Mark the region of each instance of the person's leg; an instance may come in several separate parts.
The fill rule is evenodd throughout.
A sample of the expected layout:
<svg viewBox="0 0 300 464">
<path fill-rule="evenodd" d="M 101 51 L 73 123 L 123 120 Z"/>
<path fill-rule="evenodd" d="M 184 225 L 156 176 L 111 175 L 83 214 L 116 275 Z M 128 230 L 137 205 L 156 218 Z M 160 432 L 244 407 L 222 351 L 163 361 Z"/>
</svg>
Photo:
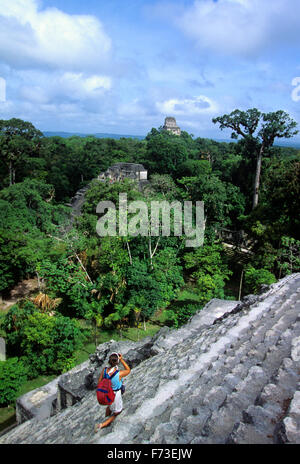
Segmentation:
<svg viewBox="0 0 300 464">
<path fill-rule="evenodd" d="M 123 411 L 121 411 L 117 413 L 113 413 L 113 415 L 103 422 L 95 425 L 95 432 L 110 425 L 115 419 L 117 415 L 118 415 Z"/>
<path fill-rule="evenodd" d="M 111 415 L 111 410 L 109 406 L 107 406 L 105 414 L 105 417 L 107 417 Z M 96 433 L 101 427 L 99 426 L 102 424 L 96 423 L 94 429 Z"/>
<path fill-rule="evenodd" d="M 116 394 L 114 402 L 109 406 L 106 409 L 106 417 L 112 414 L 112 416 L 107 419 L 102 423 L 98 424 L 96 424 L 94 429 L 96 433 L 99 429 L 109 426 L 113 421 L 114 421 L 116 416 L 121 413 L 123 409 L 123 405 L 121 391 L 119 390 Z"/>
<path fill-rule="evenodd" d="M 99 425 L 100 430 L 101 429 L 104 428 L 108 426 L 115 420 L 116 416 L 120 414 L 120 411 L 119 413 L 115 413 L 105 421 Z"/>
</svg>

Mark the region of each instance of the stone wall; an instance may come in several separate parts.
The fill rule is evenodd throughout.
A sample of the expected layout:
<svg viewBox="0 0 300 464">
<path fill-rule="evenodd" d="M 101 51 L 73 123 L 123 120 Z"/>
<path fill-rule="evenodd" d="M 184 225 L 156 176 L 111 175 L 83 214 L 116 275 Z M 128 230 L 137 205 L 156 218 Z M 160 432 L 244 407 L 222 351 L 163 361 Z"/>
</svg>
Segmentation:
<svg viewBox="0 0 300 464">
<path fill-rule="evenodd" d="M 57 411 L 57 389 L 58 379 L 56 379 L 41 388 L 38 388 L 18 398 L 16 402 L 16 419 L 19 425 L 20 424 L 29 420 L 33 418 L 40 420 L 53 416 Z"/>
</svg>

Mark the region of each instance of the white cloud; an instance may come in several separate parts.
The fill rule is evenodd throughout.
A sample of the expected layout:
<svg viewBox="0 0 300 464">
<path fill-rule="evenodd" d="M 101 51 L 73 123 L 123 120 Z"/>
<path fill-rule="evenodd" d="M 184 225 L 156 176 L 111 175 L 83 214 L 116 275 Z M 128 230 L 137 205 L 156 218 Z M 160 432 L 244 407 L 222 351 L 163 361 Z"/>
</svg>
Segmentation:
<svg viewBox="0 0 300 464">
<path fill-rule="evenodd" d="M 55 83 L 53 91 L 62 92 L 72 98 L 76 99 L 89 98 L 89 97 L 94 98 L 98 96 L 102 96 L 105 91 L 110 90 L 112 83 L 110 77 L 98 75 L 94 75 L 87 77 L 81 73 L 73 73 L 67 72 L 57 78 Z"/>
<path fill-rule="evenodd" d="M 207 97 L 202 95 L 190 99 L 179 99 L 175 98 L 171 99 L 161 102 L 157 102 L 156 106 L 162 114 L 171 114 L 176 116 L 193 115 L 209 114 L 217 112 L 217 104 Z"/>
<path fill-rule="evenodd" d="M 254 56 L 267 47 L 275 47 L 286 42 L 296 45 L 300 23 L 300 17 L 297 13 L 299 6 L 299 0 L 220 0 L 216 2 L 212 0 L 195 0 L 193 5 L 188 7 L 181 16 L 176 18 L 177 25 L 184 31 L 186 35 L 195 40 L 199 47 L 210 49 L 216 53 L 243 56 Z"/>
<path fill-rule="evenodd" d="M 33 102 L 39 104 L 47 104 L 51 102 L 58 102 L 71 101 L 75 102 L 82 101 L 97 101 L 103 97 L 112 87 L 112 82 L 110 77 L 102 75 L 87 75 L 82 73 L 64 72 L 59 71 L 50 73 L 39 71 L 21 71 L 16 74 L 19 82 L 18 89 L 18 96 L 21 100 Z"/>
<path fill-rule="evenodd" d="M 29 101 L 33 103 L 40 104 L 45 104 L 49 101 L 49 97 L 45 89 L 41 87 L 38 85 L 29 85 L 31 86 L 24 85 L 19 89 L 20 95 L 24 101 Z"/>
<path fill-rule="evenodd" d="M 41 9 L 40 4 L 35 0 L 1 0 L 0 5 L 0 58 L 11 66 L 21 68 L 30 68 L 44 66 L 56 69 L 62 69 L 76 71 L 84 69 L 89 70 L 95 70 L 100 69 L 102 64 L 108 57 L 111 47 L 111 40 L 105 32 L 100 21 L 92 15 L 69 15 L 55 8 Z"/>
</svg>

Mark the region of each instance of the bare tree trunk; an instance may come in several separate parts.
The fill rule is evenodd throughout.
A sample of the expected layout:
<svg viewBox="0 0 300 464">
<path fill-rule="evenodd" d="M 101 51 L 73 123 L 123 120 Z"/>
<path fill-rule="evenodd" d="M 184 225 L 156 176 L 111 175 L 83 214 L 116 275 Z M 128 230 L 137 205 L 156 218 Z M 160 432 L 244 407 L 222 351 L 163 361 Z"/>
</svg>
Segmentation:
<svg viewBox="0 0 300 464">
<path fill-rule="evenodd" d="M 260 180 L 261 170 L 262 162 L 262 158 L 264 150 L 264 142 L 261 147 L 260 151 L 258 155 L 257 162 L 255 179 L 254 188 L 253 205 L 252 209 L 256 208 L 258 204 L 258 199 Z"/>
<path fill-rule="evenodd" d="M 36 271 L 36 273 L 38 281 L 38 286 L 40 292 L 41 290 L 41 286 L 39 273 Z"/>
<path fill-rule="evenodd" d="M 128 252 L 130 263 L 131 266 L 132 264 L 132 258 L 130 248 L 128 241 L 126 241 Z"/>
<path fill-rule="evenodd" d="M 151 236 L 149 235 L 148 239 L 149 251 L 149 255 L 150 259 L 151 269 L 153 269 L 152 255 L 151 240 Z"/>
<path fill-rule="evenodd" d="M 13 183 L 13 174 L 12 176 L 13 170 L 12 165 L 12 161 L 10 161 L 9 164 L 9 185 L 11 186 Z"/>
<path fill-rule="evenodd" d="M 149 245 L 149 253 L 150 259 L 151 269 L 153 269 L 153 258 L 156 252 L 160 239 L 160 236 L 158 239 L 155 247 L 153 253 L 152 251 L 151 242 L 151 238 L 150 233 L 148 237 Z"/>
<path fill-rule="evenodd" d="M 94 320 L 95 328 L 95 346 L 97 347 L 98 340 L 97 337 L 97 322 L 98 321 Z"/>
<path fill-rule="evenodd" d="M 242 270 L 240 281 L 239 293 L 238 300 L 239 302 L 241 299 L 242 286 L 243 278 L 244 270 Z"/>
<path fill-rule="evenodd" d="M 85 273 L 88 279 L 92 284 L 93 282 L 90 277 L 86 270 L 86 269 L 83 264 L 78 255 L 77 256 L 77 252 L 76 255 L 75 253 L 76 257 Z"/>
<path fill-rule="evenodd" d="M 160 236 L 157 241 L 156 245 L 152 254 L 152 258 L 155 254 L 160 240 Z"/>
</svg>

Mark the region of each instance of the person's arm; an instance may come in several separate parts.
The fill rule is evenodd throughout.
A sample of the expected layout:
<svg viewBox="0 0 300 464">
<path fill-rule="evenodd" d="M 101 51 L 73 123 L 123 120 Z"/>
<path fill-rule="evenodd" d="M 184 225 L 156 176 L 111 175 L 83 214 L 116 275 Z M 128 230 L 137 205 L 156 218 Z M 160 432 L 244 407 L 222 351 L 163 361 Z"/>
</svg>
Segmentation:
<svg viewBox="0 0 300 464">
<path fill-rule="evenodd" d="M 119 354 L 119 359 L 122 364 L 123 364 L 124 370 L 121 370 L 119 374 L 119 377 L 120 379 L 127 376 L 131 371 L 130 367 L 128 365 L 125 361 L 122 356 L 122 354 Z"/>
<path fill-rule="evenodd" d="M 105 368 L 103 368 L 99 378 L 98 383 L 101 381 L 102 381 L 104 373 Z"/>
</svg>

